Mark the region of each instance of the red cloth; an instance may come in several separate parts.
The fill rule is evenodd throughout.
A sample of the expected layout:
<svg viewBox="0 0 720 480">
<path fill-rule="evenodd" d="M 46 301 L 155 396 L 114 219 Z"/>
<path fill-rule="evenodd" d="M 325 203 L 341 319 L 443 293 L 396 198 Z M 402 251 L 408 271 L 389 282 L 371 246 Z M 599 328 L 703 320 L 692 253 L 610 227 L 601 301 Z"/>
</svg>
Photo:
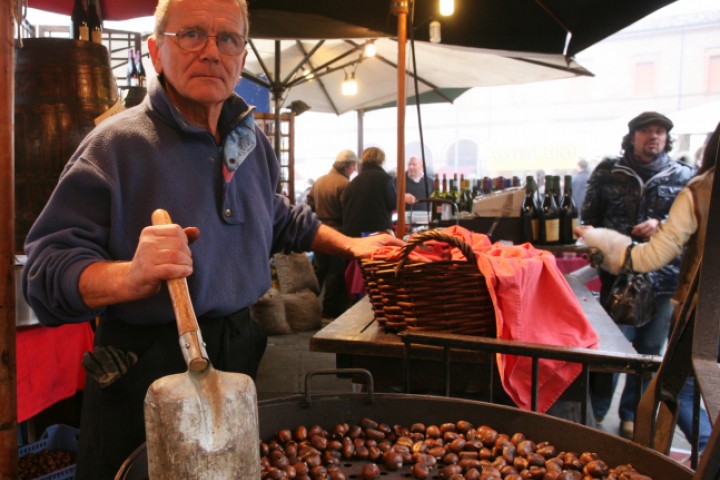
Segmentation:
<svg viewBox="0 0 720 480">
<path fill-rule="evenodd" d="M 558 267 L 563 274 L 569 274 L 591 263 L 585 258 L 581 256 L 576 256 L 574 257 L 556 257 L 556 262 Z M 601 285 L 599 278 L 595 278 L 584 285 L 592 292 L 600 292 Z"/>
<path fill-rule="evenodd" d="M 454 226 L 442 230 L 446 233 L 462 237 L 473 248 L 480 272 L 484 275 L 493 302 L 496 315 L 497 338 L 532 343 L 573 347 L 597 348 L 598 336 L 587 319 L 572 290 L 555 263 L 555 258 L 550 252 L 536 249 L 529 243 L 510 247 L 499 243 L 492 244 L 486 235 L 472 232 L 462 227 Z M 539 363 L 538 386 L 538 410 L 543 413 L 551 406 L 580 373 L 582 368 L 580 364 L 542 359 Z M 530 358 L 498 354 L 497 361 L 503 388 L 520 408 L 530 409 L 532 371 Z M 410 256 L 413 261 L 422 261 L 423 256 L 428 260 L 448 256 L 433 242 L 427 242 L 433 251 Z M 399 257 L 399 247 L 384 247 L 374 258 L 395 259 Z M 448 254 L 454 259 L 465 258 L 459 249 L 453 248 Z"/>
<path fill-rule="evenodd" d="M 365 293 L 365 286 L 361 268 L 357 260 L 352 260 L 347 265 L 344 276 L 346 284 L 346 288 L 349 298 L 355 298 L 362 297 Z"/>
<path fill-rule="evenodd" d="M 24 421 L 59 401 L 72 396 L 84 386 L 85 374 L 80 361 L 84 352 L 92 349 L 94 335 L 89 323 L 70 324 L 52 328 L 41 326 L 18 330 L 16 334 L 17 418 L 18 423 Z"/>
</svg>

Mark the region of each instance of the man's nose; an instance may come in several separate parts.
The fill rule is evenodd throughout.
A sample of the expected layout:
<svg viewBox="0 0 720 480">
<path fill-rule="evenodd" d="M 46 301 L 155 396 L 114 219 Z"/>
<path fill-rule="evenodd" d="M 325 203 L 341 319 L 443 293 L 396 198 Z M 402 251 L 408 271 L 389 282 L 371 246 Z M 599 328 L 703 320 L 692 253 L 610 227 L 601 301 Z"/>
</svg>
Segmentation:
<svg viewBox="0 0 720 480">
<path fill-rule="evenodd" d="M 213 35 L 211 37 L 209 34 L 205 45 L 203 48 L 203 52 L 209 56 L 216 58 L 219 57 L 219 49 L 217 41 L 217 36 Z"/>
</svg>

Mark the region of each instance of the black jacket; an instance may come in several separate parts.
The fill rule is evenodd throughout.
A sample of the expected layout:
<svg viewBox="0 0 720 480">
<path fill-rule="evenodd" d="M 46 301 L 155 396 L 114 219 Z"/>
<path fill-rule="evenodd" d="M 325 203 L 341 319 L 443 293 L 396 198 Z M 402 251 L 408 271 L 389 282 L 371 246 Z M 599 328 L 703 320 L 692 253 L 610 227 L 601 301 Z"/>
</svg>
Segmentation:
<svg viewBox="0 0 720 480">
<path fill-rule="evenodd" d="M 343 212 L 343 226 L 342 230 L 344 234 L 353 237 L 361 237 L 363 233 L 371 233 L 392 228 L 392 213 L 397 207 L 397 196 L 394 179 L 384 171 L 381 166 L 373 164 L 363 164 L 361 172 L 348 185 L 345 189 L 342 196 Z"/>
<path fill-rule="evenodd" d="M 595 168 L 588 180 L 585 199 L 581 209 L 581 216 L 583 224 L 613 229 L 629 236 L 633 226 L 652 218 L 664 221 L 676 196 L 694 174 L 694 168 L 684 162 L 670 161 L 666 167 L 645 182 L 629 166 L 624 156 L 604 160 Z M 680 256 L 661 269 L 650 274 L 656 294 L 672 294 L 677 287 L 680 261 Z M 614 277 L 604 272 L 601 276 L 604 291 Z M 634 238 L 635 242 L 644 240 L 639 238 Z"/>
</svg>

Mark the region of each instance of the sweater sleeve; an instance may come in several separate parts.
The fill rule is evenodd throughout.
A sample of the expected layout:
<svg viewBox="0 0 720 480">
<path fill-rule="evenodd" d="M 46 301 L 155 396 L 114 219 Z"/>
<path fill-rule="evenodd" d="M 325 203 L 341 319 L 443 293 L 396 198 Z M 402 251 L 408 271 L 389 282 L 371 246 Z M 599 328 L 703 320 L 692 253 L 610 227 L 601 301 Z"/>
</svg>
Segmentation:
<svg viewBox="0 0 720 480">
<path fill-rule="evenodd" d="M 689 189 L 684 188 L 678 195 L 672 205 L 666 221 L 661 225 L 656 233 L 645 243 L 636 246 L 632 251 L 633 268 L 637 271 L 644 272 L 653 271 L 659 269 L 667 264 L 682 253 L 685 244 L 696 231 L 698 227 L 694 211 L 694 199 Z"/>
</svg>

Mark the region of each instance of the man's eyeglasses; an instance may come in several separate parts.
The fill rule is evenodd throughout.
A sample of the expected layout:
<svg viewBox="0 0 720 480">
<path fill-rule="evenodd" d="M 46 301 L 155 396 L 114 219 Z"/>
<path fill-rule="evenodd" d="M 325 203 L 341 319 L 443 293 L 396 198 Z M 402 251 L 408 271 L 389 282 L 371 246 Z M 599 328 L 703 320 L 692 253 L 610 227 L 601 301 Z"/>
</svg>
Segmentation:
<svg viewBox="0 0 720 480">
<path fill-rule="evenodd" d="M 220 32 L 215 35 L 210 35 L 205 31 L 194 27 L 189 29 L 183 29 L 176 32 L 162 32 L 163 35 L 175 37 L 180 48 L 192 52 L 202 50 L 207 44 L 209 37 L 215 38 L 216 44 L 219 51 L 224 54 L 230 56 L 239 56 L 244 50 L 246 45 L 246 41 L 244 37 L 238 33 L 232 32 Z"/>
</svg>

